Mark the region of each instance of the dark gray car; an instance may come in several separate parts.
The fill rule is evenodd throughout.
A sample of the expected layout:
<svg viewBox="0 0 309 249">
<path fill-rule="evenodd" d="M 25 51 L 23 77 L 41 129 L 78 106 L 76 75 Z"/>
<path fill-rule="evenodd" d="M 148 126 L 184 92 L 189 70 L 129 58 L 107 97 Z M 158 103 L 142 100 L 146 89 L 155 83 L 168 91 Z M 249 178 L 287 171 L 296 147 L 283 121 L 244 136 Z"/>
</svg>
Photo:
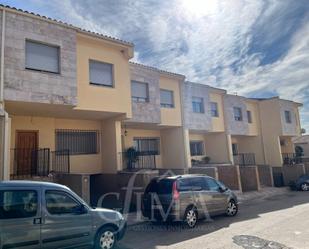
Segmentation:
<svg viewBox="0 0 309 249">
<path fill-rule="evenodd" d="M 200 175 L 183 175 L 177 176 L 159 178 L 155 178 L 150 182 L 145 191 L 143 198 L 142 212 L 145 217 L 156 220 L 174 220 L 184 221 L 190 227 L 194 227 L 198 219 L 207 218 L 214 215 L 223 214 L 230 216 L 235 216 L 238 211 L 238 203 L 236 195 L 222 183 L 208 176 Z"/>
<path fill-rule="evenodd" d="M 0 182 L 0 249 L 11 248 L 35 249 L 40 248 L 97 248 L 110 249 L 114 247 L 117 241 L 123 237 L 125 229 L 126 223 L 122 215 L 118 212 L 106 209 L 92 209 L 77 195 L 68 188 L 62 185 L 43 182 L 19 181 L 9 181 L 5 182 Z"/>
</svg>

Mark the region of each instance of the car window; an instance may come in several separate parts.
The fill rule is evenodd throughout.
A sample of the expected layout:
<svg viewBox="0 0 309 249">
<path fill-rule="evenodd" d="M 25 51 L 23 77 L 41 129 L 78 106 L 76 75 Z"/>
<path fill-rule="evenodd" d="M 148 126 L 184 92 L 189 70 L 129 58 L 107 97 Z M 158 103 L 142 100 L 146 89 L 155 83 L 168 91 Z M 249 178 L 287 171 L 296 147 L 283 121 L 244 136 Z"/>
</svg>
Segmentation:
<svg viewBox="0 0 309 249">
<path fill-rule="evenodd" d="M 66 193 L 61 191 L 46 191 L 45 195 L 46 203 L 46 207 L 48 212 L 53 215 L 57 215 L 74 213 L 74 210 L 81 205 L 78 201 L 76 201 L 73 197 Z"/>
<path fill-rule="evenodd" d="M 161 180 L 153 180 L 149 183 L 147 187 L 146 186 L 145 194 L 151 193 L 164 194 L 171 194 L 172 192 L 172 188 L 174 180 L 168 179 L 163 179 Z"/>
<path fill-rule="evenodd" d="M 30 190 L 6 190 L 4 191 L 0 191 L 0 219 L 8 219 L 27 218 L 35 216 L 37 214 L 38 206 L 38 196 L 36 191 Z"/>
<path fill-rule="evenodd" d="M 206 182 L 207 184 L 208 190 L 213 191 L 218 191 L 219 187 L 218 183 L 213 179 L 209 178 L 206 178 Z"/>
<path fill-rule="evenodd" d="M 227 188 L 221 181 L 217 181 L 218 185 L 224 190 L 228 189 Z"/>
<path fill-rule="evenodd" d="M 204 177 L 193 177 L 195 178 L 191 178 L 190 180 L 192 187 L 199 187 L 203 190 L 206 190 L 207 189 L 207 185 L 205 180 Z"/>
<path fill-rule="evenodd" d="M 180 179 L 178 182 L 178 190 L 181 192 L 188 191 L 192 190 L 192 184 L 189 179 Z"/>
</svg>

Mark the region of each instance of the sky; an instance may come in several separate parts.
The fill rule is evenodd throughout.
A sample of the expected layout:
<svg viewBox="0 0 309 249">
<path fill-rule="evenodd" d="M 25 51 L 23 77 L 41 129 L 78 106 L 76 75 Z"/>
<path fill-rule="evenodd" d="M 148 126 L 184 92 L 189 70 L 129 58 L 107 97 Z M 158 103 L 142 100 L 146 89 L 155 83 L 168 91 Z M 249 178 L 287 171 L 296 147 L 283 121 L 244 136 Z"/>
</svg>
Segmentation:
<svg viewBox="0 0 309 249">
<path fill-rule="evenodd" d="M 135 54 L 134 61 L 165 70 L 186 75 L 187 80 L 226 89 L 229 93 L 258 98 L 278 96 L 305 104 L 300 110 L 302 127 L 309 133 L 309 0 L 143 0 L 51 0 L 47 1 L 37 0 L 20 1 L 16 0 L 0 0 L 0 3 L 30 11 L 57 19 L 83 28 L 135 43 Z"/>
</svg>

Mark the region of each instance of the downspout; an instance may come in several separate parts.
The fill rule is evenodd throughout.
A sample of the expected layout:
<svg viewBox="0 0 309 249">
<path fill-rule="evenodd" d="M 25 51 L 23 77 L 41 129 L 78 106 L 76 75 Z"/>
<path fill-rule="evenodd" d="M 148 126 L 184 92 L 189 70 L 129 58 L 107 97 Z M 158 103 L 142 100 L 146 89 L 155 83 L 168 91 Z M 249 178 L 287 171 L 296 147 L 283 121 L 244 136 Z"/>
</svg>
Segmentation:
<svg viewBox="0 0 309 249">
<path fill-rule="evenodd" d="M 0 66 L 1 70 L 0 79 L 0 108 L 3 109 L 4 109 L 4 52 L 5 34 L 5 15 L 6 13 L 4 8 L 2 11 L 2 20 L 1 45 L 1 57 Z"/>
<path fill-rule="evenodd" d="M 260 129 L 259 130 L 261 134 L 260 133 L 261 139 L 262 147 L 263 155 L 264 163 L 266 166 L 268 162 L 266 160 L 266 152 L 265 150 L 264 135 L 262 123 L 261 112 L 261 107 L 260 103 L 257 104 L 258 108 L 259 120 L 259 125 Z"/>
<path fill-rule="evenodd" d="M 1 48 L 0 69 L 1 70 L 0 77 L 0 109 L 3 114 L 4 118 L 4 121 L 2 129 L 3 132 L 2 139 L 3 148 L 1 152 L 1 156 L 3 160 L 2 171 L 2 176 L 3 180 L 9 180 L 9 155 L 8 151 L 9 139 L 9 119 L 8 114 L 9 113 L 5 112 L 4 105 L 4 53 L 5 41 L 6 13 L 5 8 L 3 8 L 2 11 L 2 17 Z"/>
<path fill-rule="evenodd" d="M 186 143 L 190 141 L 187 141 L 186 138 L 186 129 L 185 125 L 184 110 L 183 95 L 185 79 L 184 79 L 180 82 L 180 102 L 181 112 L 182 130 L 182 134 L 184 149 L 184 160 L 185 164 L 184 173 L 187 174 L 189 170 L 189 165 L 186 165 L 189 163 L 188 154 L 188 148 Z"/>
</svg>

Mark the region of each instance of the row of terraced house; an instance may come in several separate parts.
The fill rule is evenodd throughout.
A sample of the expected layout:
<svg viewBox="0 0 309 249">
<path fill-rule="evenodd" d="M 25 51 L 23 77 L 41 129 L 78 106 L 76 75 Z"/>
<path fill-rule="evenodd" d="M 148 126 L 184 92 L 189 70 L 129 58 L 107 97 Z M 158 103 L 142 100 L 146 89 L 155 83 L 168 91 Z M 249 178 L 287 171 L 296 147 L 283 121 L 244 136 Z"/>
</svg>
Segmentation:
<svg viewBox="0 0 309 249">
<path fill-rule="evenodd" d="M 2 113 L 1 117 L 2 161 L 1 177 L 5 179 L 27 179 L 35 177 L 44 177 L 54 173 L 72 175 L 68 182 L 77 189 L 79 184 L 74 183 L 75 179 L 84 182 L 91 181 L 91 176 L 98 177 L 94 186 L 103 179 L 105 185 L 113 181 L 119 181 L 116 176 L 124 176 L 139 169 L 150 169 L 154 172 L 171 169 L 177 172 L 192 172 L 196 169 L 211 168 L 227 168 L 239 166 L 247 167 L 282 166 L 286 155 L 294 152 L 292 138 L 300 134 L 299 103 L 277 97 L 261 99 L 248 98 L 229 94 L 224 90 L 209 86 L 204 82 L 194 83 L 186 80 L 184 75 L 178 74 L 131 62 L 134 55 L 134 45 L 128 42 L 88 31 L 54 20 L 13 8 L 2 6 L 0 14 L 1 26 L 1 95 Z M 86 188 L 93 188 L 92 183 L 88 183 Z M 107 174 L 109 178 L 99 178 Z"/>
</svg>

